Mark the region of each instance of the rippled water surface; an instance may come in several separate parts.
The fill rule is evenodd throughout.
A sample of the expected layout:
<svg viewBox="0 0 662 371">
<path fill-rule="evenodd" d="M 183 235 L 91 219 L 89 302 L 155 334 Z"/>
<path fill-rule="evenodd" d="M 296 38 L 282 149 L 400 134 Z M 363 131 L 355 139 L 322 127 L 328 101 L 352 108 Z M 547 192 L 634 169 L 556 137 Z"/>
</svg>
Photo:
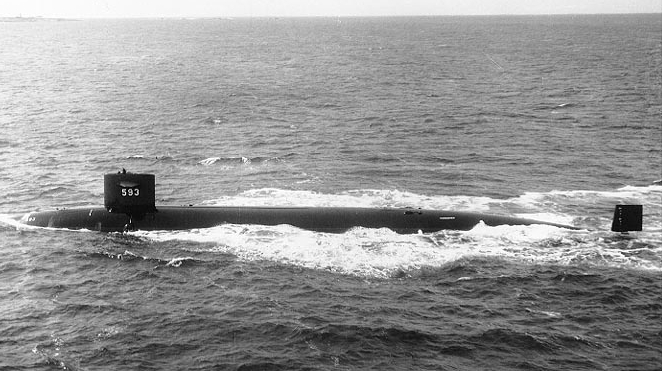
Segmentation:
<svg viewBox="0 0 662 371">
<path fill-rule="evenodd" d="M 399 369 L 653 370 L 662 368 L 662 144 L 661 112 L 662 24 L 659 15 L 597 16 L 147 20 L 0 22 L 0 262 L 0 370 L 187 369 Z M 342 234 L 315 233 L 288 226 L 224 225 L 207 229 L 120 234 L 29 228 L 18 221 L 29 211 L 102 204 L 103 174 L 123 169 L 157 174 L 157 204 L 362 206 L 367 207 L 403 206 L 488 212 L 573 224 L 582 230 L 572 231 L 546 226 L 478 226 L 471 230 L 401 236 L 386 229 L 356 228 Z M 645 230 L 622 237 L 609 232 L 614 203 L 643 204 Z"/>
</svg>

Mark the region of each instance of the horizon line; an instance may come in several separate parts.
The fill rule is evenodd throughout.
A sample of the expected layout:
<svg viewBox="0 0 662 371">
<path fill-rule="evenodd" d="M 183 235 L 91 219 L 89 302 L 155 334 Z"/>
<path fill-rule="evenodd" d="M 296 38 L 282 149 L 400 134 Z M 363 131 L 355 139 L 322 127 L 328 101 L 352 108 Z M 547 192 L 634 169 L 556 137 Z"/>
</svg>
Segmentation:
<svg viewBox="0 0 662 371">
<path fill-rule="evenodd" d="M 40 15 L 28 16 L 19 15 L 15 16 L 6 16 L 0 15 L 0 19 L 32 19 L 55 20 L 81 20 L 104 19 L 230 19 L 253 18 L 266 18 L 270 19 L 279 18 L 287 19 L 296 18 L 391 18 L 418 17 L 478 17 L 527 16 L 550 16 L 605 15 L 609 16 L 630 15 L 657 15 L 662 14 L 662 12 L 653 12 L 601 13 L 509 13 L 487 14 L 393 14 L 371 15 L 207 15 L 203 16 L 187 15 L 149 15 L 141 16 L 135 15 L 113 16 L 44 16 Z"/>
</svg>

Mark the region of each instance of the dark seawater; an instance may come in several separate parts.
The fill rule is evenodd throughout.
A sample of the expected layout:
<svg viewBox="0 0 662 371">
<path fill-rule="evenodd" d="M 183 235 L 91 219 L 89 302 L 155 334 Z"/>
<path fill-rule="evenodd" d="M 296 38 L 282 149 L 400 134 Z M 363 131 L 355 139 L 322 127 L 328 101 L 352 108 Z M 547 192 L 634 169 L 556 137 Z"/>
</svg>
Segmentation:
<svg viewBox="0 0 662 371">
<path fill-rule="evenodd" d="M 212 370 L 217 369 L 428 370 L 657 370 L 662 368 L 662 184 L 662 111 L 662 17 L 658 15 L 594 16 L 41 21 L 0 23 L 0 370 Z M 399 206 L 481 211 L 575 224 L 584 230 L 572 231 L 546 226 L 478 226 L 470 231 L 412 235 L 359 228 L 340 234 L 315 233 L 288 226 L 224 225 L 208 229 L 117 234 L 30 228 L 18 222 L 29 211 L 102 204 L 104 173 L 124 169 L 157 174 L 157 204 L 258 205 Z M 608 232 L 614 203 L 644 204 L 644 230 L 624 237 Z"/>
</svg>

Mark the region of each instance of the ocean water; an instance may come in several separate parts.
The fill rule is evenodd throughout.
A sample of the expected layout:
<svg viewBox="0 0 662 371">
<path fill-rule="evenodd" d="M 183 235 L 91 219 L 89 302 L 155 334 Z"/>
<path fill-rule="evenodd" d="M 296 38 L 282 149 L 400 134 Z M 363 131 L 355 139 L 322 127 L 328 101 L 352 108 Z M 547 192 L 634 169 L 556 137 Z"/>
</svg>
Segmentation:
<svg viewBox="0 0 662 371">
<path fill-rule="evenodd" d="M 659 370 L 662 364 L 662 18 L 658 15 L 471 17 L 242 19 L 166 19 L 0 22 L 0 370 L 219 370 L 292 369 L 339 370 L 369 369 L 490 370 Z M 157 204 L 366 206 L 400 206 L 479 211 L 568 223 L 581 227 L 577 232 L 546 226 L 478 226 L 471 230 L 400 236 L 387 229 L 356 228 L 342 234 L 315 233 L 288 226 L 226 225 L 205 229 L 121 234 L 30 228 L 18 222 L 29 211 L 103 204 L 103 174 L 121 169 L 157 174 Z M 609 232 L 614 203 L 644 204 L 644 231 L 622 236 Z"/>
</svg>

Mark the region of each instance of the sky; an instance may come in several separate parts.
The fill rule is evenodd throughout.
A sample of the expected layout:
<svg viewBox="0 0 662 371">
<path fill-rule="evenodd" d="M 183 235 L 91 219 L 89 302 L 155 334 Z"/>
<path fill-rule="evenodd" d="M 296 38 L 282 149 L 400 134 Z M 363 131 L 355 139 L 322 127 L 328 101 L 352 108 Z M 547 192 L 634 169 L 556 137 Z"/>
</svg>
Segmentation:
<svg viewBox="0 0 662 371">
<path fill-rule="evenodd" d="M 509 14 L 575 14 L 614 13 L 662 13 L 662 0 L 0 0 L 0 17 L 33 16 L 73 18 L 173 17 L 276 17 L 299 16 L 378 16 L 433 15 L 486 15 Z"/>
</svg>

